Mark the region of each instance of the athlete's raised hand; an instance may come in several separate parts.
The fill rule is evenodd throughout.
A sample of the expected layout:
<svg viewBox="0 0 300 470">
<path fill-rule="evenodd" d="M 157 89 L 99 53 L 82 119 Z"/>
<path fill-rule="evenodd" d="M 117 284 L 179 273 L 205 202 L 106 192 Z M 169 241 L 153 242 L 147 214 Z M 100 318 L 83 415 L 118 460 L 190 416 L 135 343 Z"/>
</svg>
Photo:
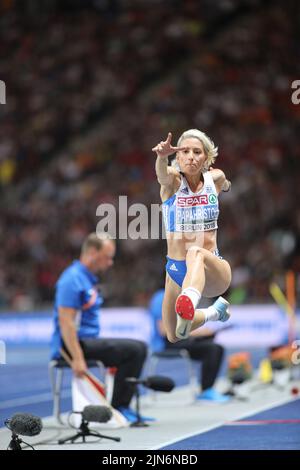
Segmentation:
<svg viewBox="0 0 300 470">
<path fill-rule="evenodd" d="M 153 152 L 156 152 L 157 156 L 161 157 L 162 158 L 166 158 L 171 155 L 178 151 L 183 150 L 186 148 L 184 147 L 175 147 L 171 145 L 172 135 L 169 131 L 166 141 L 162 141 L 154 147 L 152 149 Z"/>
</svg>

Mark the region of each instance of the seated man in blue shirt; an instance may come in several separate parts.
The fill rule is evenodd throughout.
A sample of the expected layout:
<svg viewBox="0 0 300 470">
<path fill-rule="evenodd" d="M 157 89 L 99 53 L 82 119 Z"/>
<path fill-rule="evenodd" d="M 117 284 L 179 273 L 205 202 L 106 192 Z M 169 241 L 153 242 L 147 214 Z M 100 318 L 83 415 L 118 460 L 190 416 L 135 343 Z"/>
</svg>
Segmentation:
<svg viewBox="0 0 300 470">
<path fill-rule="evenodd" d="M 152 320 L 152 343 L 151 341 L 152 352 L 159 352 L 168 349 L 187 349 L 192 360 L 198 360 L 202 362 L 202 371 L 200 379 L 202 391 L 196 395 L 196 401 L 206 401 L 218 403 L 224 403 L 229 401 L 229 397 L 221 394 L 212 387 L 215 381 L 222 362 L 224 350 L 222 346 L 214 343 L 214 332 L 208 328 L 203 327 L 194 331 L 189 338 L 176 343 L 171 343 L 167 341 L 166 334 L 164 330 L 162 319 L 162 306 L 164 294 L 164 289 L 160 289 L 154 293 L 150 301 L 149 309 Z"/>
<path fill-rule="evenodd" d="M 55 327 L 51 343 L 51 355 L 53 359 L 60 358 L 60 348 L 65 348 L 72 358 L 72 368 L 75 375 L 81 377 L 87 370 L 86 359 L 99 360 L 107 367 L 117 367 L 117 372 L 115 376 L 112 406 L 122 412 L 129 421 L 136 421 L 136 415 L 129 407 L 134 391 L 131 385 L 126 383 L 125 377 L 139 377 L 148 351 L 144 342 L 131 339 L 117 339 L 99 338 L 99 318 L 100 308 L 103 300 L 97 289 L 98 279 L 97 274 L 104 272 L 113 265 L 113 261 L 115 254 L 115 242 L 106 234 L 99 235 L 92 233 L 85 240 L 82 247 L 80 259 L 75 261 L 63 271 L 57 282 L 55 299 L 54 318 Z"/>
</svg>

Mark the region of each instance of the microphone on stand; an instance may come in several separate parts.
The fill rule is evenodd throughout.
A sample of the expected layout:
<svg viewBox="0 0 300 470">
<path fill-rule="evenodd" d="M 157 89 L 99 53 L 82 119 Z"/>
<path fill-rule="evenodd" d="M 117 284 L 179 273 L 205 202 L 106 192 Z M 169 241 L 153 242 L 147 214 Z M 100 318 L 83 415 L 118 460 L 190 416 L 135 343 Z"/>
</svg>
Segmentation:
<svg viewBox="0 0 300 470">
<path fill-rule="evenodd" d="M 95 431 L 91 431 L 87 424 L 91 422 L 104 423 L 108 422 L 112 417 L 112 413 L 111 409 L 105 406 L 89 405 L 84 408 L 82 412 L 72 412 L 77 414 L 81 414 L 82 418 L 79 430 L 75 435 L 62 439 L 58 441 L 59 444 L 63 444 L 69 441 L 73 444 L 77 439 L 82 438 L 82 442 L 86 442 L 86 436 L 92 436 L 109 439 L 117 442 L 121 441 L 119 437 L 114 437 L 101 434 Z"/>
<path fill-rule="evenodd" d="M 81 413 L 82 415 L 82 419 L 88 422 L 92 422 L 105 423 L 109 421 L 112 417 L 112 412 L 110 408 L 104 406 L 88 405 L 89 406 L 85 406 L 85 407 Z"/>
<path fill-rule="evenodd" d="M 132 377 L 126 378 L 127 382 L 135 385 L 139 384 L 145 386 L 145 387 L 155 391 L 169 392 L 173 390 L 175 384 L 173 380 L 167 377 L 161 376 L 149 376 L 148 378 L 144 379 L 139 379 Z"/>
<path fill-rule="evenodd" d="M 150 376 L 145 379 L 138 379 L 134 377 L 130 377 L 126 378 L 126 382 L 130 384 L 135 387 L 136 403 L 136 410 L 137 420 L 130 425 L 133 427 L 144 427 L 149 426 L 141 419 L 140 410 L 140 394 L 138 385 L 142 385 L 145 387 L 155 391 L 167 392 L 171 392 L 175 386 L 175 384 L 173 380 L 167 377 L 161 376 Z"/>
<path fill-rule="evenodd" d="M 34 448 L 21 439 L 20 440 L 19 435 L 26 436 L 35 436 L 41 433 L 42 427 L 42 422 L 40 418 L 36 416 L 26 413 L 16 413 L 9 419 L 5 420 L 5 424 L 8 429 L 12 431 L 12 435 L 11 440 L 8 447 L 9 450 L 22 450 L 21 444 L 23 443 L 29 446 L 33 449 Z"/>
</svg>

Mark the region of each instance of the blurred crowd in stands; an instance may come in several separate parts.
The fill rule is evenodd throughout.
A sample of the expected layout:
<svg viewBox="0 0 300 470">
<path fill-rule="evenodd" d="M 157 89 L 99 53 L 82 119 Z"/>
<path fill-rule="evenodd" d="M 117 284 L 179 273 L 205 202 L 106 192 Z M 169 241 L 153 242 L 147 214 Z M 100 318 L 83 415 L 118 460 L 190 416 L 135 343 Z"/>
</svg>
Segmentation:
<svg viewBox="0 0 300 470">
<path fill-rule="evenodd" d="M 184 130 L 195 127 L 205 131 L 219 147 L 219 156 L 215 166 L 223 169 L 232 183 L 232 192 L 220 195 L 221 213 L 218 245 L 221 253 L 232 264 L 233 280 L 228 296 L 234 303 L 270 301 L 269 284 L 274 277 L 281 282 L 287 269 L 300 270 L 300 213 L 298 209 L 300 148 L 298 144 L 300 108 L 291 102 L 291 82 L 300 77 L 299 54 L 299 5 L 293 0 L 269 2 L 256 0 L 184 1 L 137 0 L 133 2 L 121 1 L 75 2 L 68 8 L 70 2 L 49 2 L 43 12 L 18 10 L 12 1 L 0 1 L 0 78 L 7 84 L 7 105 L 0 105 L 0 238 L 2 248 L 0 258 L 0 308 L 29 309 L 51 301 L 56 277 L 78 253 L 83 237 L 97 227 L 96 209 L 100 204 L 110 203 L 118 207 L 118 195 L 127 195 L 128 203 L 159 204 L 159 190 L 154 171 L 154 157 L 150 148 L 172 131 L 175 141 Z M 119 240 L 115 266 L 103 281 L 102 289 L 108 305 L 146 305 L 150 295 L 160 284 L 165 262 L 166 240 L 129 240 Z"/>
</svg>

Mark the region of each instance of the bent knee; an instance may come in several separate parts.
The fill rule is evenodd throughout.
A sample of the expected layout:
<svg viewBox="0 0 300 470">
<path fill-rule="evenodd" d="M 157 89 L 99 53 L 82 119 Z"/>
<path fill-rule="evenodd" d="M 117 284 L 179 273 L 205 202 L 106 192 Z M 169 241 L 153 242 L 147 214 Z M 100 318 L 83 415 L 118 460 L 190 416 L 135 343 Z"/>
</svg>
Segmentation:
<svg viewBox="0 0 300 470">
<path fill-rule="evenodd" d="M 197 257 L 198 259 L 201 258 L 204 260 L 205 255 L 205 251 L 203 248 L 195 246 L 193 246 L 189 248 L 187 252 L 187 257 Z"/>
<path fill-rule="evenodd" d="M 146 343 L 142 342 L 144 341 L 137 340 L 133 340 L 132 344 L 131 345 L 131 351 L 133 355 L 145 360 L 145 359 L 147 355 L 147 351 L 148 349 Z"/>
<path fill-rule="evenodd" d="M 213 348 L 212 349 L 212 353 L 215 353 L 217 356 L 222 357 L 224 353 L 224 347 L 221 345 L 216 343 L 212 343 Z"/>
</svg>

